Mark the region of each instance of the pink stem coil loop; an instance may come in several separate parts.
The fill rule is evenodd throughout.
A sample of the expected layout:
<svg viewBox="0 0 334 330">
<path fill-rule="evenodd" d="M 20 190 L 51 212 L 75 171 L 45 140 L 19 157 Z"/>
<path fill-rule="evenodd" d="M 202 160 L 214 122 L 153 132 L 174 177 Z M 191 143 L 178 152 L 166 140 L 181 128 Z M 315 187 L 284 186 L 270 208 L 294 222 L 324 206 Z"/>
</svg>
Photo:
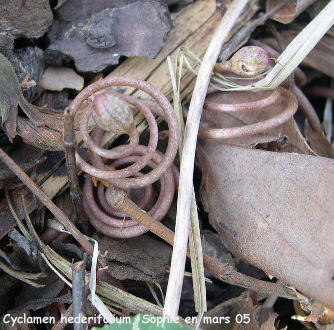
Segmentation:
<svg viewBox="0 0 334 330">
<path fill-rule="evenodd" d="M 90 222 L 95 229 L 109 236 L 119 238 L 131 238 L 147 232 L 147 228 L 130 219 L 124 214 L 111 207 L 108 201 L 108 191 L 102 183 L 125 190 L 131 198 L 139 197 L 137 202 L 139 207 L 144 209 L 158 221 L 162 220 L 167 213 L 173 200 L 178 177 L 173 162 L 178 149 L 179 131 L 177 118 L 171 105 L 164 95 L 150 84 L 141 80 L 130 78 L 117 78 L 113 77 L 96 82 L 89 86 L 78 95 L 71 104 L 70 111 L 75 114 L 81 105 L 93 94 L 113 86 L 123 86 L 134 87 L 147 93 L 154 100 L 141 100 L 134 97 L 112 92 L 97 98 L 92 102 L 97 107 L 88 109 L 83 115 L 80 122 L 80 129 L 90 154 L 90 163 L 87 162 L 76 152 L 76 160 L 80 168 L 89 175 L 86 179 L 83 193 L 84 207 Z M 141 113 L 147 121 L 150 135 L 148 145 L 139 145 L 139 134 L 134 122 L 126 126 L 119 125 L 115 113 L 121 114 L 124 108 L 116 108 L 111 105 L 113 99 L 110 95 L 126 102 Z M 130 140 L 129 144 L 107 149 L 101 147 L 102 139 L 106 133 L 105 129 L 111 128 L 113 123 L 129 136 Z M 168 143 L 165 155 L 156 150 L 158 142 L 158 128 L 155 115 L 161 116 L 168 125 Z M 96 127 L 89 133 L 89 121 L 96 108 L 99 109 L 99 113 L 93 115 L 99 115 Z M 160 181 L 159 195 L 154 203 L 154 189 L 152 183 Z M 94 178 L 101 179 L 94 194 Z M 127 115 L 132 111 L 128 109 Z M 145 170 L 150 167 L 150 172 Z M 105 103 L 99 103 L 101 99 Z M 106 108 L 108 112 L 103 112 Z"/>
<path fill-rule="evenodd" d="M 247 103 L 233 104 L 206 103 L 204 107 L 206 110 L 227 112 L 240 111 L 245 111 L 263 108 L 275 102 L 280 97 L 284 98 L 287 102 L 285 110 L 273 117 L 259 122 L 238 127 L 224 128 L 204 128 L 199 130 L 199 137 L 205 139 L 226 139 L 246 136 L 264 132 L 281 125 L 293 117 L 296 112 L 298 107 L 298 103 L 294 95 L 286 89 L 280 87 L 273 91 L 271 95 L 261 100 Z"/>
</svg>

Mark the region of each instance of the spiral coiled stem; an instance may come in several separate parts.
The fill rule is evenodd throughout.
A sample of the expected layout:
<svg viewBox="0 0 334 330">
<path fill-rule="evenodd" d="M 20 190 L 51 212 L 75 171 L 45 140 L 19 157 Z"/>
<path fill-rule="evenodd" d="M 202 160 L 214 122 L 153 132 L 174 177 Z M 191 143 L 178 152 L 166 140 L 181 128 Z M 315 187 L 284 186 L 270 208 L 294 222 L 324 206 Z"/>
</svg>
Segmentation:
<svg viewBox="0 0 334 330">
<path fill-rule="evenodd" d="M 293 94 L 287 90 L 281 87 L 280 87 L 272 92 L 272 94 L 265 98 L 257 101 L 235 104 L 230 104 L 212 103 L 206 102 L 204 105 L 204 109 L 208 111 L 225 112 L 247 111 L 254 110 L 258 110 L 271 105 L 280 98 L 284 99 L 287 102 L 285 110 L 271 118 L 259 122 L 238 127 L 224 128 L 202 128 L 199 132 L 199 137 L 205 139 L 226 139 L 247 136 L 267 131 L 281 125 L 293 117 L 298 107 L 297 101 Z"/>
<path fill-rule="evenodd" d="M 126 95 L 115 93 L 98 94 L 99 100 L 94 100 L 93 105 L 84 113 L 80 122 L 80 130 L 84 140 L 90 152 L 90 165 L 76 152 L 76 160 L 79 167 L 89 175 L 86 180 L 84 188 L 84 207 L 91 224 L 99 231 L 108 236 L 120 238 L 128 238 L 140 235 L 148 231 L 145 227 L 112 208 L 108 202 L 108 185 L 122 189 L 137 201 L 138 205 L 149 213 L 158 221 L 162 220 L 168 211 L 173 199 L 177 177 L 175 167 L 172 171 L 173 162 L 177 152 L 179 138 L 179 134 L 177 118 L 171 105 L 164 95 L 147 82 L 131 78 L 118 78 L 112 77 L 94 83 L 81 92 L 71 104 L 71 110 L 74 114 L 83 103 L 93 94 L 112 86 L 123 86 L 134 87 L 147 93 L 153 100 L 142 100 Z M 127 134 L 131 140 L 129 144 L 107 149 L 101 148 L 101 143 L 106 131 L 106 123 L 102 121 L 111 117 L 110 131 L 114 130 L 112 126 L 124 127 L 117 122 L 117 114 L 123 113 L 118 108 L 113 114 L 112 103 L 109 107 L 108 100 L 113 100 L 117 103 L 125 102 L 141 113 L 145 118 L 149 128 L 150 138 L 147 146 L 139 145 L 139 136 L 136 125 L 132 122 L 118 134 Z M 168 138 L 168 144 L 166 152 L 162 154 L 156 150 L 158 143 L 158 128 L 154 115 L 159 114 L 167 123 L 169 131 Z M 93 113 L 98 119 L 97 124 L 90 135 L 88 123 Z M 152 184 L 160 180 L 160 191 L 154 204 L 154 190 Z M 101 181 L 97 185 L 97 191 L 94 195 L 94 182 L 97 178 Z M 97 104 L 101 99 L 104 104 Z M 97 107 L 98 113 L 93 112 Z M 147 168 L 151 169 L 148 173 Z"/>
</svg>

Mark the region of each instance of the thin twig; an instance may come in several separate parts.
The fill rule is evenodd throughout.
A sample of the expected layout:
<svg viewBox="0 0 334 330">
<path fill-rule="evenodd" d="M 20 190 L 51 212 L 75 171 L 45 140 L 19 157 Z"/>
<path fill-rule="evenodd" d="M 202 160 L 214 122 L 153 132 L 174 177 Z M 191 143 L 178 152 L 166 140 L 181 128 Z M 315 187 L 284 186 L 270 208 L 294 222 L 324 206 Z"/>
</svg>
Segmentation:
<svg viewBox="0 0 334 330">
<path fill-rule="evenodd" d="M 226 61 L 233 51 L 234 51 L 245 43 L 246 43 L 252 33 L 258 26 L 263 24 L 276 13 L 286 4 L 287 0 L 279 2 L 279 4 L 258 18 L 254 20 L 249 22 L 246 26 L 241 29 L 231 38 L 226 46 L 222 49 L 218 58 L 219 62 Z"/>
<path fill-rule="evenodd" d="M 216 278 L 233 285 L 236 285 L 259 292 L 270 294 L 274 293 L 281 297 L 292 299 L 296 299 L 295 295 L 290 292 L 288 288 L 281 285 L 260 280 L 247 276 L 236 271 L 230 265 L 221 263 L 208 255 L 203 254 L 204 265 Z M 175 244 L 175 236 L 173 231 L 154 219 L 147 213 L 142 210 L 133 202 L 126 195 L 123 191 L 114 190 L 113 194 L 109 194 L 108 202 L 114 207 L 130 216 L 133 219 L 147 227 L 152 232 L 164 240 L 171 245 Z M 187 256 L 190 257 L 190 253 L 187 249 Z"/>
<path fill-rule="evenodd" d="M 67 308 L 66 312 L 63 316 L 63 318 L 59 319 L 59 321 L 53 326 L 51 330 L 62 330 L 66 327 L 67 323 L 68 322 L 62 322 L 62 320 L 68 320 L 69 318 L 69 317 L 73 316 L 73 304 L 72 304 Z"/>
<path fill-rule="evenodd" d="M 84 211 L 82 194 L 80 189 L 78 177 L 78 173 L 76 163 L 75 155 L 77 144 L 75 135 L 73 118 L 67 108 L 64 113 L 64 137 L 65 157 L 70 187 L 70 193 L 75 212 L 77 224 L 82 231 L 87 235 L 89 226 L 88 223 L 88 219 Z"/>
<path fill-rule="evenodd" d="M 203 261 L 203 254 L 200 234 L 199 221 L 195 196 L 194 187 L 193 189 L 192 203 L 190 219 L 191 223 L 189 237 L 189 246 L 191 257 L 191 262 L 193 286 L 194 293 L 195 309 L 199 315 L 203 315 L 207 310 L 206 291 L 204 270 Z M 173 101 L 174 109 L 176 113 L 178 120 L 180 132 L 179 151 L 180 159 L 182 158 L 183 142 L 184 128 L 185 126 L 182 111 L 182 107 L 180 99 L 180 93 L 183 62 L 183 57 L 180 57 L 180 49 L 177 53 L 175 60 L 174 67 L 169 56 L 167 59 L 172 79 L 173 91 L 174 92 Z"/>
<path fill-rule="evenodd" d="M 89 242 L 83 235 L 73 224 L 64 213 L 64 212 L 55 205 L 51 200 L 30 178 L 15 162 L 11 157 L 9 157 L 0 147 L 0 159 L 7 165 L 10 170 L 18 176 L 18 177 L 37 198 L 52 212 L 55 217 L 72 235 L 84 249 L 89 255 L 93 255 L 93 247 Z M 103 259 L 100 258 L 100 260 L 103 264 Z"/>
<path fill-rule="evenodd" d="M 180 301 L 183 281 L 190 223 L 190 213 L 192 200 L 194 161 L 197 137 L 202 110 L 212 71 L 222 45 L 233 27 L 241 12 L 247 3 L 247 0 L 235 0 L 229 7 L 218 26 L 209 45 L 200 68 L 194 89 L 191 101 L 185 130 L 183 152 L 180 169 L 180 178 L 176 220 L 175 241 L 172 257 L 170 272 L 164 309 L 164 315 L 168 316 L 173 319 L 177 317 Z"/>
<path fill-rule="evenodd" d="M 87 330 L 87 322 L 82 322 L 82 318 L 85 317 L 86 311 L 86 304 L 85 285 L 86 287 L 85 278 L 85 270 L 86 262 L 85 262 L 87 258 L 84 258 L 84 260 L 75 263 L 72 267 L 72 284 L 73 310 L 73 315 L 75 320 L 74 325 L 74 330 Z"/>
</svg>

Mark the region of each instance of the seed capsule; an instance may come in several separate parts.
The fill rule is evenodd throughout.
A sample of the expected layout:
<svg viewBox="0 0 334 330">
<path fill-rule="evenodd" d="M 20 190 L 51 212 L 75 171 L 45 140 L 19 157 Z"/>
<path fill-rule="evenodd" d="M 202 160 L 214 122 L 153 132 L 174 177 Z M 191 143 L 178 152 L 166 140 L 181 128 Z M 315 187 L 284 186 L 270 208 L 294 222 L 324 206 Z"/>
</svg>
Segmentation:
<svg viewBox="0 0 334 330">
<path fill-rule="evenodd" d="M 242 48 L 233 55 L 230 60 L 221 63 L 215 64 L 215 70 L 219 72 L 232 72 L 241 76 L 247 76 L 245 77 L 255 76 L 264 72 L 268 67 L 270 58 L 265 50 L 260 47 L 254 46 L 247 46 Z"/>
<path fill-rule="evenodd" d="M 92 116 L 97 125 L 106 131 L 117 133 L 123 133 L 128 131 L 133 122 L 133 113 L 128 103 L 127 103 L 120 98 L 115 95 L 105 93 L 107 94 L 99 94 L 94 97 L 93 106 L 93 111 Z"/>
</svg>

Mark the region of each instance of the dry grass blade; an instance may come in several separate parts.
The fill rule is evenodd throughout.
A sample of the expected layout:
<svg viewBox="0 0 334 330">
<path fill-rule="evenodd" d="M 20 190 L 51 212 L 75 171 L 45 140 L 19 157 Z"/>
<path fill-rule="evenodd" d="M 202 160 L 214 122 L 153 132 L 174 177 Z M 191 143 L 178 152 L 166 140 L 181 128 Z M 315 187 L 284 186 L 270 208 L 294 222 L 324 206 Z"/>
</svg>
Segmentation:
<svg viewBox="0 0 334 330">
<path fill-rule="evenodd" d="M 192 274 L 195 304 L 195 308 L 199 315 L 198 325 L 200 324 L 200 320 L 205 312 L 207 311 L 206 292 L 202 247 L 200 233 L 199 222 L 197 210 L 197 206 L 193 187 L 191 214 L 191 223 L 189 241 L 189 246 L 191 258 Z M 173 101 L 174 109 L 177 115 L 179 124 L 180 132 L 179 153 L 181 158 L 182 158 L 184 123 L 180 98 L 180 89 L 183 65 L 183 56 L 180 56 L 180 50 L 176 55 L 174 66 L 173 65 L 170 57 L 167 58 L 169 66 L 173 89 L 174 94 L 173 97 Z"/>
<path fill-rule="evenodd" d="M 102 281 L 97 284 L 97 292 L 111 311 L 119 314 L 118 308 L 128 310 L 134 313 L 150 314 L 155 315 L 162 315 L 162 308 L 135 296 L 121 290 L 105 282 Z M 26 238 L 31 239 L 32 236 L 34 240 L 36 240 L 41 252 L 41 255 L 50 267 L 67 285 L 72 286 L 72 264 L 53 250 L 51 247 L 47 246 L 39 239 L 29 218 L 26 219 L 30 230 L 27 229 L 17 216 L 16 220 L 20 226 L 25 228 L 24 233 L 29 233 L 29 235 L 25 234 Z M 89 282 L 90 273 L 86 272 L 86 282 Z M 87 237 L 87 239 L 92 240 L 91 238 Z M 66 232 L 64 228 L 62 232 Z"/>
<path fill-rule="evenodd" d="M 180 168 L 180 175 L 175 234 L 175 238 L 169 279 L 168 284 L 164 309 L 164 315 L 174 318 L 177 316 L 180 302 L 183 280 L 190 223 L 190 214 L 193 194 L 192 183 L 197 136 L 202 109 L 205 97 L 210 80 L 212 70 L 217 59 L 222 45 L 233 27 L 241 12 L 247 3 L 247 0 L 235 0 L 229 7 L 224 15 L 215 32 L 204 56 L 203 63 L 200 68 L 189 109 L 189 113 L 185 130 L 184 138 L 183 155 Z"/>
<path fill-rule="evenodd" d="M 0 260 L 0 269 L 4 272 L 17 279 L 28 284 L 37 288 L 42 287 L 44 287 L 44 285 L 33 282 L 31 279 L 38 279 L 42 277 L 45 277 L 45 274 L 42 273 L 38 274 L 34 274 L 22 272 L 17 271 L 8 266 L 7 264 Z"/>
</svg>

